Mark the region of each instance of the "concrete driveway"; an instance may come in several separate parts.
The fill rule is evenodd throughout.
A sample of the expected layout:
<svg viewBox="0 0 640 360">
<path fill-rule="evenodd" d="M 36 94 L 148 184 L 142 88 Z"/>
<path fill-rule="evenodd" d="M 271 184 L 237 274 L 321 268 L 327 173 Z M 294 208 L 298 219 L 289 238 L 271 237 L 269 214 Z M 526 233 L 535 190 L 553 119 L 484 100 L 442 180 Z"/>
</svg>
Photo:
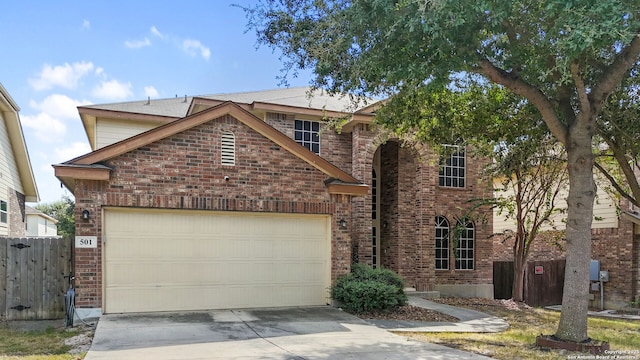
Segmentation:
<svg viewBox="0 0 640 360">
<path fill-rule="evenodd" d="M 372 359 L 489 359 L 484 357 L 436 345 L 413 341 L 380 329 L 342 311 L 328 306 L 321 307 L 233 310 L 175 313 L 160 313 L 116 315 L 103 315 L 99 321 L 91 348 L 84 360 L 152 359 Z"/>
</svg>

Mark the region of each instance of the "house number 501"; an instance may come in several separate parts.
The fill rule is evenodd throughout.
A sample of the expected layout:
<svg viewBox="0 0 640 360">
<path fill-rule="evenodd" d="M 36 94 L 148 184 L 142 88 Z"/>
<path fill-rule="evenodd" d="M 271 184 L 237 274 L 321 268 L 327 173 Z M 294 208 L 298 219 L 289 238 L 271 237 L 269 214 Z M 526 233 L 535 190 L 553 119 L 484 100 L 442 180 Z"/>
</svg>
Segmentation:
<svg viewBox="0 0 640 360">
<path fill-rule="evenodd" d="M 78 248 L 97 248 L 97 236 L 76 236 L 75 239 L 75 247 Z"/>
</svg>

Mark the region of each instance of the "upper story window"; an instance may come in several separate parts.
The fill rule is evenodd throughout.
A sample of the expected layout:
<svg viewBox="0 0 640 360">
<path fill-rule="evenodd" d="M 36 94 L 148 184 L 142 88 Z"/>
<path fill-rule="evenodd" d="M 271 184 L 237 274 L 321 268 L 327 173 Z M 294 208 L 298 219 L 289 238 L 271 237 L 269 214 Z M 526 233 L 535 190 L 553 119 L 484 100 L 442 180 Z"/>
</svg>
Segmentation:
<svg viewBox="0 0 640 360">
<path fill-rule="evenodd" d="M 231 132 L 224 132 L 221 137 L 221 165 L 235 165 L 235 135 Z"/>
<path fill-rule="evenodd" d="M 298 143 L 310 150 L 316 154 L 320 154 L 320 141 L 319 136 L 320 128 L 320 124 L 319 122 L 304 120 L 295 120 L 294 135 L 294 140 Z"/>
<path fill-rule="evenodd" d="M 7 224 L 8 220 L 8 210 L 7 206 L 8 206 L 6 201 L 0 200 L 0 224 Z"/>
<path fill-rule="evenodd" d="M 449 223 L 445 216 L 437 216 L 435 222 L 435 270 L 449 270 Z"/>
<path fill-rule="evenodd" d="M 464 147 L 453 145 L 444 145 L 444 155 L 440 158 L 439 181 L 439 185 L 444 187 L 463 188 L 465 187 L 466 163 Z"/>
<path fill-rule="evenodd" d="M 456 252 L 455 268 L 458 270 L 474 270 L 475 235 L 475 229 L 473 223 L 469 222 L 465 223 L 459 222 L 457 226 L 461 228 L 455 232 L 458 233 Z"/>
</svg>

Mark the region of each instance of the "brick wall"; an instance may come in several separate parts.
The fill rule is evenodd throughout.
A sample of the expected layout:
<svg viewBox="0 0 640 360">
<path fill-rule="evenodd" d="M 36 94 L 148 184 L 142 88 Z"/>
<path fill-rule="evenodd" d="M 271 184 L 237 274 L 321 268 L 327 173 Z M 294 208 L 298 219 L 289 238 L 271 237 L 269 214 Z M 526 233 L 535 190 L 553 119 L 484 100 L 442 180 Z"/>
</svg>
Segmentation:
<svg viewBox="0 0 640 360">
<path fill-rule="evenodd" d="M 351 134 L 347 133 L 338 133 L 332 128 L 321 121 L 318 121 L 321 123 L 320 140 L 320 156 L 324 158 L 345 172 L 351 173 L 352 169 L 352 149 Z M 292 114 L 284 114 L 267 112 L 265 118 L 265 122 L 291 138 L 294 138 L 294 121 L 297 119 L 309 120 L 304 117 L 298 118 Z"/>
<path fill-rule="evenodd" d="M 435 215 L 445 215 L 454 226 L 456 220 L 466 214 L 474 205 L 469 200 L 492 196 L 492 190 L 489 182 L 480 180 L 481 171 L 487 161 L 467 157 L 467 183 L 464 189 L 451 189 L 438 186 L 438 157 L 426 148 L 418 152 L 410 146 L 402 146 L 396 141 L 390 140 L 381 146 L 376 139 L 376 134 L 364 125 L 358 125 L 353 129 L 352 161 L 353 175 L 371 187 L 371 171 L 376 150 L 381 150 L 381 174 L 379 174 L 381 191 L 381 250 L 382 265 L 400 273 L 404 279 L 406 285 L 415 287 L 419 290 L 431 290 L 435 284 L 492 284 L 493 243 L 491 237 L 493 221 L 489 207 L 482 207 L 474 214 L 476 235 L 474 270 L 457 270 L 453 269 L 454 255 L 451 251 L 451 270 L 435 272 Z M 359 262 L 371 264 L 371 193 L 364 197 L 353 199 L 353 222 L 352 235 Z"/>
<path fill-rule="evenodd" d="M 482 170 L 488 163 L 488 159 L 478 159 L 471 156 L 471 151 L 467 150 L 466 161 L 466 179 L 464 188 L 450 188 L 438 186 L 439 173 L 438 162 L 438 156 L 432 153 L 425 155 L 425 174 L 423 188 L 423 198 L 425 202 L 433 201 L 429 209 L 425 228 L 426 238 L 430 253 L 434 254 L 435 240 L 435 216 L 446 216 L 452 228 L 456 225 L 457 220 L 466 215 L 474 206 L 473 200 L 492 197 L 492 188 L 490 182 L 483 180 Z M 434 270 L 437 284 L 491 284 L 493 280 L 493 240 L 491 236 L 493 231 L 492 210 L 488 207 L 482 207 L 468 215 L 475 228 L 474 261 L 474 270 L 455 270 L 455 252 L 450 242 L 450 263 L 449 270 Z"/>
<path fill-rule="evenodd" d="M 8 189 L 9 198 L 8 199 L 8 237 L 26 237 L 26 224 L 25 201 L 25 196 L 19 192 L 12 189 Z"/>
<path fill-rule="evenodd" d="M 334 220 L 349 216 L 351 209 L 350 197 L 328 194 L 323 181 L 328 177 L 313 167 L 231 117 L 227 116 L 193 128 L 109 160 L 104 163 L 113 169 L 109 182 L 79 180 L 75 183 L 77 235 L 95 235 L 101 238 L 101 208 L 107 206 L 185 209 L 331 214 Z M 101 289 L 101 246 L 100 241 L 97 249 L 77 249 L 75 270 L 78 307 L 101 307 L 102 298 Z M 351 252 L 351 240 L 349 232 L 337 228 L 336 221 L 332 221 L 332 278 L 349 271 Z M 226 131 L 233 131 L 236 143 L 236 166 L 220 165 L 220 135 Z M 85 208 L 93 214 L 89 220 L 83 220 L 79 217 Z"/>
</svg>

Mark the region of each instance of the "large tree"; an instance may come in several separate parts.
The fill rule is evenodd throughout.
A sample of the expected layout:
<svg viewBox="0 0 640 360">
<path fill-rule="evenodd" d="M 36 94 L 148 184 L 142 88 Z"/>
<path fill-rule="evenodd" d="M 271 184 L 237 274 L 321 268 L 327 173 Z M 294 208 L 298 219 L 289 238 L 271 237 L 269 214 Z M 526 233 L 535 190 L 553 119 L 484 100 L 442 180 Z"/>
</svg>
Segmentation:
<svg viewBox="0 0 640 360">
<path fill-rule="evenodd" d="M 569 341 L 587 340 L 587 314 L 592 215 L 596 188 L 593 176 L 594 156 L 592 141 L 608 98 L 629 74 L 640 53 L 640 4 L 635 0 L 520 0 L 506 1 L 484 0 L 264 0 L 246 10 L 250 28 L 255 29 L 259 42 L 281 50 L 286 70 L 310 69 L 316 74 L 312 84 L 333 91 L 364 95 L 393 95 L 404 89 L 444 87 L 455 77 L 475 73 L 521 96 L 536 107 L 553 136 L 566 147 L 570 185 L 566 231 L 567 257 L 562 311 L 556 336 Z"/>
</svg>

